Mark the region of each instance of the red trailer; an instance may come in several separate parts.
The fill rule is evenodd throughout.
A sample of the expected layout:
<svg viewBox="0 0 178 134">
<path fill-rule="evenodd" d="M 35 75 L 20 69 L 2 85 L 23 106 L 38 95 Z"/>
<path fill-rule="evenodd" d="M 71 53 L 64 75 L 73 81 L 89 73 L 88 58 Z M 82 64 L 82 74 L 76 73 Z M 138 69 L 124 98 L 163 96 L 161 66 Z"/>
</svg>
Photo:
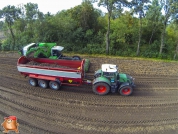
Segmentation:
<svg viewBox="0 0 178 134">
<path fill-rule="evenodd" d="M 79 60 L 59 60 L 44 58 L 39 58 L 29 59 L 24 56 L 23 56 L 19 58 L 17 64 L 17 68 L 20 73 L 26 77 L 28 76 L 29 78 L 29 84 L 33 86 L 37 86 L 38 85 L 43 88 L 47 88 L 48 86 L 49 85 L 51 89 L 56 90 L 58 90 L 59 89 L 61 85 L 69 85 L 78 86 L 84 83 L 90 83 L 90 81 L 86 80 L 84 80 L 84 74 L 85 74 L 84 70 L 84 66 L 85 60 L 77 61 Z"/>
<path fill-rule="evenodd" d="M 84 79 L 85 74 L 84 67 L 85 60 L 63 60 L 44 58 L 35 58 L 31 59 L 24 56 L 23 56 L 18 59 L 17 66 L 17 68 L 20 73 L 26 77 L 29 77 L 29 84 L 33 86 L 37 86 L 38 85 L 43 88 L 47 88 L 49 84 L 50 89 L 57 90 L 62 86 L 60 85 L 67 85 L 78 86 L 85 83 L 89 83 L 92 84 L 92 88 L 93 92 L 99 95 L 105 95 L 109 93 L 110 92 L 114 93 L 118 92 L 122 95 L 126 96 L 131 95 L 133 91 L 133 87 L 135 86 L 133 78 L 127 74 L 121 73 L 118 72 L 118 68 L 117 65 L 111 64 L 102 64 L 100 70 L 99 68 L 96 72 L 95 70 L 94 78 L 91 83 L 91 81 L 87 80 Z"/>
</svg>

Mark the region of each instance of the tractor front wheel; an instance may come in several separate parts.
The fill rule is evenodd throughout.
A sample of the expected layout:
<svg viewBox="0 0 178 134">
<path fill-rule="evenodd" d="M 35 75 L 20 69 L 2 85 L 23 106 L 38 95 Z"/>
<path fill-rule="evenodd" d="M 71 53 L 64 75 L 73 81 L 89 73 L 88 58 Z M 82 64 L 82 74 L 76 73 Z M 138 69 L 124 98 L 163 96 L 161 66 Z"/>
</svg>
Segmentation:
<svg viewBox="0 0 178 134">
<path fill-rule="evenodd" d="M 132 94 L 133 90 L 134 89 L 130 86 L 125 86 L 121 88 L 120 87 L 119 91 L 122 96 L 128 96 Z"/>
<path fill-rule="evenodd" d="M 93 87 L 93 92 L 98 95 L 104 95 L 108 94 L 110 90 L 110 86 L 108 84 L 101 82 L 94 84 Z"/>
</svg>

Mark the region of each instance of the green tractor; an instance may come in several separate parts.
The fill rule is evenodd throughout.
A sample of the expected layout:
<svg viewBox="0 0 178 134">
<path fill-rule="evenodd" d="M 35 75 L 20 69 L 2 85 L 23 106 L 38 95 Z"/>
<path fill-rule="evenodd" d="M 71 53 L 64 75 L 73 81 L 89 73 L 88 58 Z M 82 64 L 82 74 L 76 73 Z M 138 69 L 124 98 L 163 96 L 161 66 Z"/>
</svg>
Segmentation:
<svg viewBox="0 0 178 134">
<path fill-rule="evenodd" d="M 132 94 L 133 92 L 133 87 L 135 87 L 134 80 L 131 76 L 128 75 L 123 73 L 119 73 L 118 71 L 118 67 L 116 65 L 110 64 L 102 64 L 101 69 L 100 69 L 96 71 L 94 77 L 96 78 L 93 81 L 93 92 L 99 95 L 105 95 L 109 93 L 111 91 L 113 93 L 119 92 L 120 94 L 124 96 L 128 96 Z"/>
<path fill-rule="evenodd" d="M 29 44 L 22 48 L 19 52 L 20 55 L 22 56 L 26 56 L 28 58 L 32 58 L 30 59 L 37 58 L 46 58 L 55 59 L 72 60 L 83 60 L 78 56 L 73 56 L 71 57 L 65 56 L 62 54 L 62 50 L 65 48 L 61 46 L 57 46 L 57 44 L 55 43 L 32 43 L 30 44 Z M 85 59 L 85 63 L 84 65 L 85 67 L 85 71 L 86 73 L 89 69 L 90 62 L 89 59 Z"/>
<path fill-rule="evenodd" d="M 31 58 L 44 58 L 57 59 L 61 59 L 76 60 L 80 60 L 82 59 L 78 56 L 68 57 L 62 55 L 62 50 L 65 48 L 61 46 L 57 46 L 56 43 L 32 43 L 30 44 L 29 44 L 21 49 L 20 54 L 21 55 Z"/>
</svg>

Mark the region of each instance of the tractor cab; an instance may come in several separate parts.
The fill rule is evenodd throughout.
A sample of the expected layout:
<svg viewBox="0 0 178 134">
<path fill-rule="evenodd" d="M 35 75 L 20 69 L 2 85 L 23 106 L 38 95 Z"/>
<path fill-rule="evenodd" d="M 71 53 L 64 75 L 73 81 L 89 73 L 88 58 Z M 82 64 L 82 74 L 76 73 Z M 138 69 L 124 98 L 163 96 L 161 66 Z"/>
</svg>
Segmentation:
<svg viewBox="0 0 178 134">
<path fill-rule="evenodd" d="M 104 76 L 108 78 L 112 78 L 114 77 L 118 74 L 117 71 L 118 73 L 118 69 L 117 65 L 109 64 L 102 64 L 101 69 L 103 73 L 103 77 Z"/>
<path fill-rule="evenodd" d="M 102 75 L 108 79 L 110 81 L 111 85 L 110 84 L 111 88 L 111 92 L 115 92 L 115 89 L 118 87 L 119 79 L 118 66 L 113 64 L 102 64 L 101 69 L 103 74 Z"/>
<path fill-rule="evenodd" d="M 106 78 L 110 79 L 114 80 L 112 79 L 117 79 L 119 74 L 118 71 L 118 66 L 113 64 L 102 64 L 101 67 L 101 69 L 97 70 L 95 73 L 94 77 L 96 78 L 102 76 L 106 77 Z"/>
<path fill-rule="evenodd" d="M 58 58 L 62 57 L 62 50 L 65 48 L 61 46 L 53 46 L 51 49 L 51 56 L 53 57 L 57 57 Z"/>
<path fill-rule="evenodd" d="M 119 77 L 118 72 L 118 66 L 113 64 L 102 64 L 101 68 L 102 70 L 103 76 L 109 79 L 111 83 L 112 83 L 116 82 L 118 77 Z"/>
</svg>

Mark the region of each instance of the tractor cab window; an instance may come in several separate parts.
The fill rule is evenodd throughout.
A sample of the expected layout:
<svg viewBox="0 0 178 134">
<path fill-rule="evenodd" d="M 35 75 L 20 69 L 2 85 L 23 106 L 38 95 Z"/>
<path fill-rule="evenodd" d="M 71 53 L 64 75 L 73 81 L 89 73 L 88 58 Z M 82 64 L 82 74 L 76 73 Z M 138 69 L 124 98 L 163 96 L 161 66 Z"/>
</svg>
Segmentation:
<svg viewBox="0 0 178 134">
<path fill-rule="evenodd" d="M 59 57 L 61 54 L 62 53 L 58 50 L 52 50 L 52 55 L 55 56 Z"/>
<path fill-rule="evenodd" d="M 103 75 L 107 77 L 111 78 L 115 77 L 115 72 L 103 72 Z"/>
</svg>

